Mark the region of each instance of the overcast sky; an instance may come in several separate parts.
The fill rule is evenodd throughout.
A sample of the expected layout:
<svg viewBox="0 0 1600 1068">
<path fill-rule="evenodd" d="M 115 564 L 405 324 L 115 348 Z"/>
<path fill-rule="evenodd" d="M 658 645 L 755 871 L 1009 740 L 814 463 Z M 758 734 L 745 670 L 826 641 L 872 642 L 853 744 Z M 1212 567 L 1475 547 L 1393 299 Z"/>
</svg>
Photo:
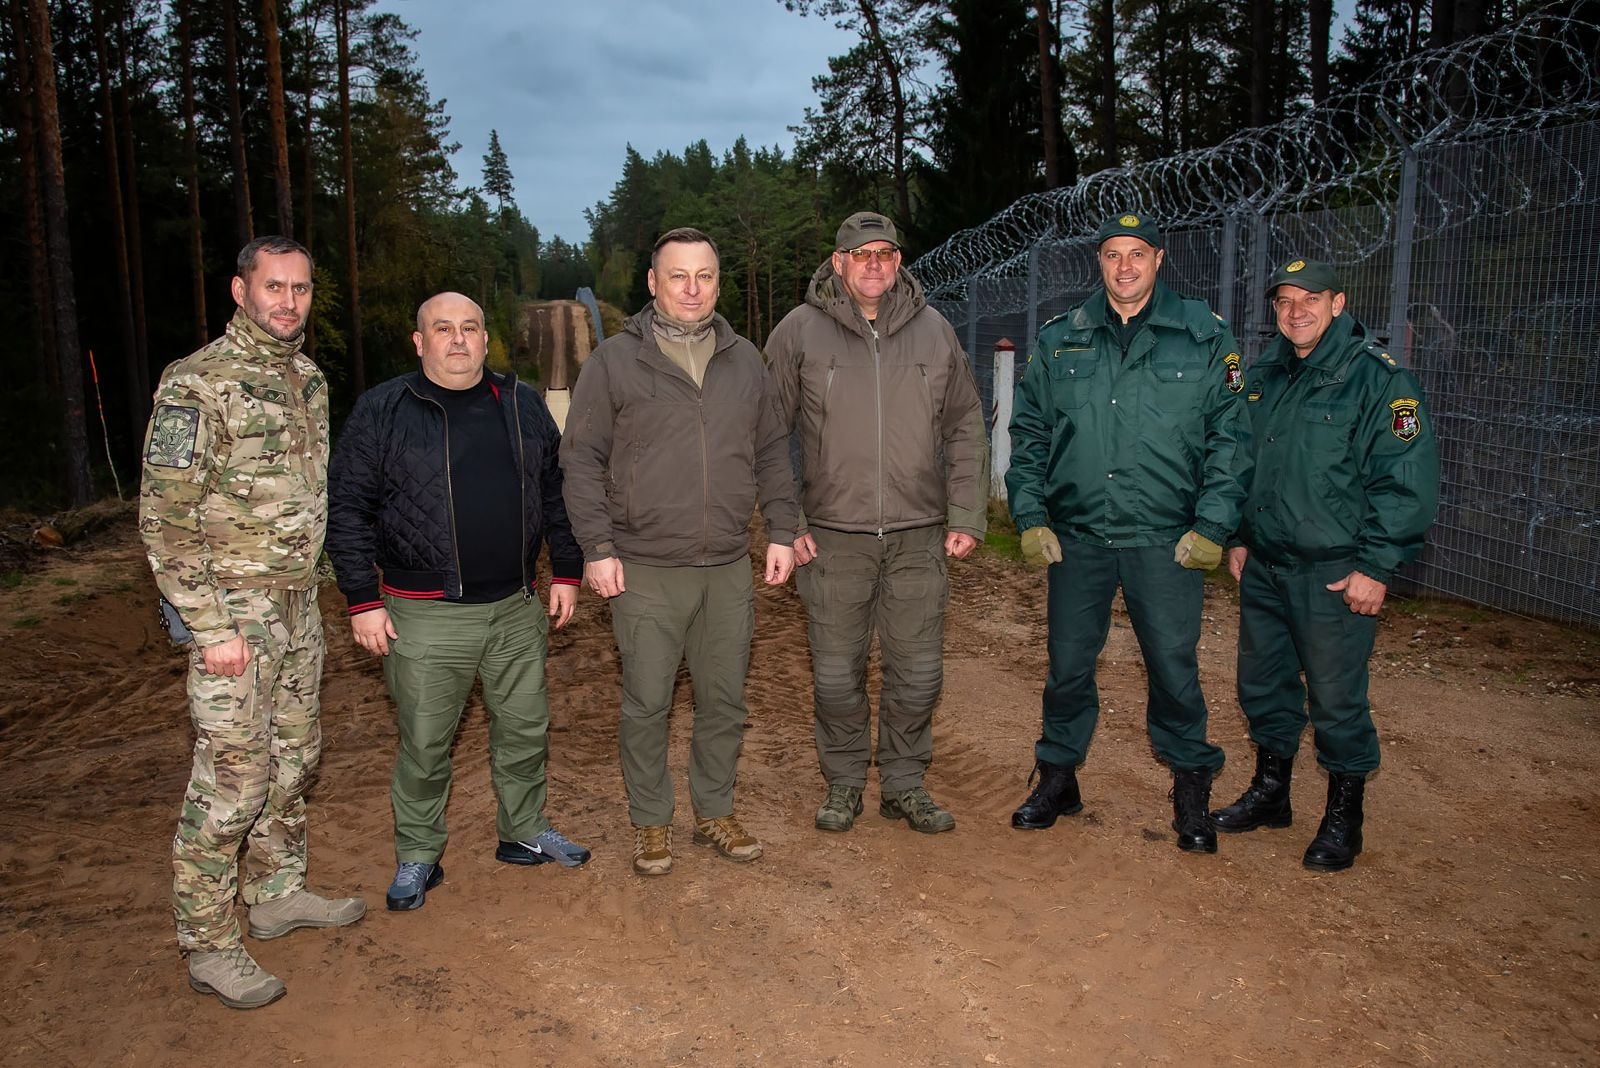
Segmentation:
<svg viewBox="0 0 1600 1068">
<path fill-rule="evenodd" d="M 607 198 L 621 174 L 625 148 L 630 143 L 647 158 L 664 149 L 677 153 L 703 137 L 719 157 L 742 133 L 754 146 L 794 145 L 788 126 L 801 123 L 804 108 L 815 101 L 810 78 L 825 71 L 828 56 L 845 53 L 855 40 L 826 20 L 790 14 L 778 0 L 378 0 L 377 9 L 395 12 L 419 34 L 414 43 L 432 97 L 445 99 L 451 135 L 462 146 L 452 161 L 464 185 L 479 185 L 491 128 L 497 130 L 516 181 L 518 205 L 543 236 L 582 242 L 590 236 L 582 211 Z"/>
</svg>

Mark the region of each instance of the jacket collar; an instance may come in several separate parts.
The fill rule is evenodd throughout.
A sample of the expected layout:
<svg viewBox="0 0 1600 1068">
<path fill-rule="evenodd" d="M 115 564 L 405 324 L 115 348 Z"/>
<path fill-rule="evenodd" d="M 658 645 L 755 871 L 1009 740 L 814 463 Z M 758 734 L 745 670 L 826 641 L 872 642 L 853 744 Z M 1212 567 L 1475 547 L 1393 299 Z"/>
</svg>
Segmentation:
<svg viewBox="0 0 1600 1068">
<path fill-rule="evenodd" d="M 660 353 L 655 341 L 653 324 L 658 313 L 653 300 L 624 322 L 624 330 L 634 335 L 640 342 L 640 356 L 647 350 Z M 719 313 L 713 313 L 710 324 L 716 338 L 713 353 L 720 352 L 732 346 L 739 338 L 727 320 Z"/>
<path fill-rule="evenodd" d="M 1349 345 L 1352 340 L 1365 342 L 1367 334 L 1366 327 L 1346 311 L 1335 317 L 1315 348 L 1304 359 L 1306 369 L 1315 369 L 1319 374 L 1319 380 L 1342 380 L 1344 367 L 1349 363 Z M 1299 359 L 1291 344 L 1281 333 L 1275 334 L 1261 357 L 1260 363 L 1278 363 L 1287 367 L 1292 360 Z"/>
<path fill-rule="evenodd" d="M 1148 326 L 1181 330 L 1186 329 L 1183 313 L 1182 298 L 1157 278 L 1150 300 Z M 1073 326 L 1083 329 L 1092 329 L 1111 326 L 1108 318 L 1109 302 L 1102 289 L 1096 296 L 1080 304 L 1073 316 Z"/>
<path fill-rule="evenodd" d="M 233 317 L 226 328 L 226 334 L 233 343 L 246 351 L 272 357 L 287 359 L 300 352 L 304 341 L 304 332 L 292 341 L 282 341 L 274 337 L 249 318 L 242 307 L 237 307 Z"/>
<path fill-rule="evenodd" d="M 866 321 L 834 270 L 831 255 L 814 273 L 806 295 L 806 302 L 819 308 L 848 329 L 865 336 Z M 874 327 L 880 335 L 892 334 L 911 321 L 927 303 L 920 283 L 902 266 L 897 271 L 895 284 L 886 291 L 880 301 Z"/>
</svg>

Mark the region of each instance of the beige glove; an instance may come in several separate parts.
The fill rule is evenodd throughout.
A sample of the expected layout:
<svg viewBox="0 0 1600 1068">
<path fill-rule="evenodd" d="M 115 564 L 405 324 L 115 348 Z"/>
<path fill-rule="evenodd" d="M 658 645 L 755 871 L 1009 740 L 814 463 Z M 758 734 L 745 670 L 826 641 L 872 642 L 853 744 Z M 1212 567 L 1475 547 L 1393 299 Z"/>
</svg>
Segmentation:
<svg viewBox="0 0 1600 1068">
<path fill-rule="evenodd" d="M 1025 562 L 1032 565 L 1043 565 L 1061 562 L 1062 554 L 1058 538 L 1050 528 L 1043 526 L 1026 529 L 1021 536 L 1021 548 Z"/>
<path fill-rule="evenodd" d="M 1221 563 L 1223 551 L 1221 546 L 1191 530 L 1181 537 L 1175 546 L 1174 561 L 1185 568 L 1210 570 L 1216 568 Z"/>
</svg>

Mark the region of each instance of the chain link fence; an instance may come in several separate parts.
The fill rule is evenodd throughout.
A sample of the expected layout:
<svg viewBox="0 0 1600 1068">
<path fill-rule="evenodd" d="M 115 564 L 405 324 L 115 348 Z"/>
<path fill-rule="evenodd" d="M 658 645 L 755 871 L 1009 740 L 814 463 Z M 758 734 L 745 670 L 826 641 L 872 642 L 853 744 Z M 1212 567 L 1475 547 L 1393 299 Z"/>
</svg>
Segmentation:
<svg viewBox="0 0 1600 1068">
<path fill-rule="evenodd" d="M 1207 301 L 1231 322 L 1250 361 L 1259 353 L 1274 329 L 1263 287 L 1274 265 L 1299 256 L 1332 259 L 1343 269 L 1351 313 L 1368 325 L 1421 380 L 1442 450 L 1441 506 L 1423 557 L 1400 572 L 1400 584 L 1524 614 L 1600 626 L 1600 148 L 1600 82 L 1592 50 L 1558 82 L 1559 98 L 1532 108 L 1478 106 L 1496 122 L 1470 124 L 1399 147 L 1389 168 L 1351 170 L 1342 184 L 1324 172 L 1317 197 L 1227 195 L 1227 188 L 1195 186 L 1164 217 L 1136 197 L 1095 206 L 1181 220 L 1169 231 L 1162 278 L 1172 289 Z M 1002 337 L 1016 344 L 1018 376 L 1041 324 L 1100 289 L 1091 233 L 1100 218 L 1085 211 L 1071 233 L 1062 233 L 1059 214 L 1019 245 L 1018 218 L 1043 218 L 1019 203 L 992 221 L 1007 237 L 970 230 L 911 266 L 964 341 L 991 414 L 997 393 L 1016 384 L 995 382 L 993 352 Z M 1493 60 L 1492 41 L 1513 53 L 1566 54 L 1579 28 L 1562 20 L 1552 44 L 1549 17 L 1420 61 L 1417 69 L 1460 99 L 1472 89 L 1462 78 Z M 969 270 L 958 283 L 939 274 L 954 262 Z M 971 258 L 986 241 L 995 245 L 981 264 Z"/>
</svg>

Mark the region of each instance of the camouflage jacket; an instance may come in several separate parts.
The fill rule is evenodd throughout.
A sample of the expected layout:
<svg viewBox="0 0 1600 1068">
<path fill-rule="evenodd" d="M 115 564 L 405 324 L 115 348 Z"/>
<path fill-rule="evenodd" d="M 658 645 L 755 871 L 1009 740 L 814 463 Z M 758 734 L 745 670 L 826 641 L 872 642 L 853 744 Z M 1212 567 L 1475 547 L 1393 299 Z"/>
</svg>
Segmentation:
<svg viewBox="0 0 1600 1068">
<path fill-rule="evenodd" d="M 221 599 L 223 590 L 245 588 L 312 589 L 327 524 L 326 476 L 329 434 L 326 380 L 316 365 L 299 351 L 299 342 L 278 342 L 240 311 L 236 313 L 222 337 L 166 369 L 158 387 L 145 447 L 140 500 L 140 530 L 159 589 L 178 610 L 201 647 L 223 643 L 238 633 L 251 638 L 261 622 L 233 618 Z"/>
</svg>

